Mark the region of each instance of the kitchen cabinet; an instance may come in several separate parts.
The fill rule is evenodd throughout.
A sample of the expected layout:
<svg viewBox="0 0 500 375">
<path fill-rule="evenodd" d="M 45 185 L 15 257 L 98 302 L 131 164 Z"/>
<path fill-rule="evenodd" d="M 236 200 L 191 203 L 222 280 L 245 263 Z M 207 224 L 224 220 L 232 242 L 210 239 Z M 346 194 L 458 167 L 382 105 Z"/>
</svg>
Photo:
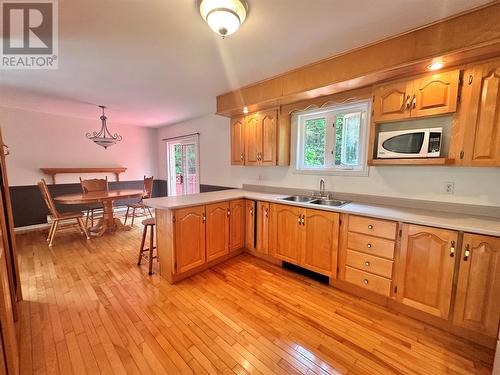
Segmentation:
<svg viewBox="0 0 500 375">
<path fill-rule="evenodd" d="M 255 217 L 256 216 L 255 211 L 255 201 L 250 200 L 246 200 L 245 203 L 245 248 L 249 250 L 255 250 Z"/>
<path fill-rule="evenodd" d="M 423 117 L 440 115 L 455 112 L 457 107 L 458 93 L 460 73 L 458 69 L 450 71 L 430 74 L 411 79 L 374 86 L 373 93 L 374 108 L 373 109 L 373 122 L 379 122 L 396 121 Z"/>
<path fill-rule="evenodd" d="M 397 264 L 396 298 L 398 302 L 427 313 L 448 320 L 452 293 L 452 285 L 457 248 L 458 233 L 454 231 L 410 224 L 403 224 L 400 254 Z"/>
<path fill-rule="evenodd" d="M 208 262 L 228 254 L 229 250 L 229 229 L 230 219 L 229 202 L 219 202 L 221 203 L 210 204 L 205 206 L 206 216 L 205 237 L 206 235 L 206 259 Z"/>
<path fill-rule="evenodd" d="M 245 160 L 244 145 L 245 139 L 244 135 L 245 129 L 245 118 L 243 116 L 232 118 L 231 119 L 230 125 L 231 129 L 231 165 L 245 165 Z"/>
<path fill-rule="evenodd" d="M 330 277 L 336 277 L 338 245 L 339 219 L 338 213 L 319 210 L 299 208 L 294 206 L 271 204 L 270 211 L 270 247 L 274 256 L 282 260 Z"/>
<path fill-rule="evenodd" d="M 496 337 L 500 318 L 500 238 L 465 233 L 463 238 L 462 253 L 460 259 L 453 323 L 456 325 L 476 331 L 492 337 Z"/>
<path fill-rule="evenodd" d="M 230 234 L 229 236 L 230 240 L 230 245 L 229 247 L 230 251 L 236 251 L 245 247 L 245 202 L 244 198 L 239 200 L 233 200 L 229 202 L 229 210 L 230 218 L 229 222 Z"/>
<path fill-rule="evenodd" d="M 245 165 L 256 165 L 269 166 L 276 165 L 277 139 L 277 128 L 278 114 L 277 110 L 257 112 L 246 117 L 245 148 Z"/>
<path fill-rule="evenodd" d="M 268 254 L 269 244 L 269 219 L 270 203 L 266 202 L 257 201 L 257 225 L 256 248 L 257 252 L 265 254 Z"/>
<path fill-rule="evenodd" d="M 467 70 L 464 75 L 463 100 L 460 117 L 460 130 L 459 135 L 460 139 L 459 150 L 455 157 L 459 158 L 459 164 L 467 166 L 500 166 L 500 59 L 487 63 L 475 66 Z"/>
<path fill-rule="evenodd" d="M 175 210 L 174 223 L 174 234 L 175 238 L 174 242 L 175 250 L 175 265 L 174 272 L 181 273 L 188 271 L 204 264 L 206 260 L 205 243 L 205 227 L 206 221 L 205 206 L 196 206 Z"/>
<path fill-rule="evenodd" d="M 392 284 L 397 230 L 397 223 L 392 221 L 354 215 L 345 215 L 341 228 L 342 244 L 339 255 L 339 279 L 375 293 L 390 297 Z"/>
<path fill-rule="evenodd" d="M 300 249 L 302 245 L 301 237 L 302 233 L 301 219 L 302 217 L 302 209 L 298 207 L 278 204 L 271 204 L 270 238 L 270 247 L 274 256 L 281 260 L 295 264 L 299 264 Z"/>
<path fill-rule="evenodd" d="M 302 215 L 302 222 L 303 230 L 301 251 L 299 264 L 305 268 L 330 277 L 336 277 L 338 248 L 337 250 L 339 230 L 339 214 L 332 212 L 309 209 L 304 209 Z"/>
</svg>

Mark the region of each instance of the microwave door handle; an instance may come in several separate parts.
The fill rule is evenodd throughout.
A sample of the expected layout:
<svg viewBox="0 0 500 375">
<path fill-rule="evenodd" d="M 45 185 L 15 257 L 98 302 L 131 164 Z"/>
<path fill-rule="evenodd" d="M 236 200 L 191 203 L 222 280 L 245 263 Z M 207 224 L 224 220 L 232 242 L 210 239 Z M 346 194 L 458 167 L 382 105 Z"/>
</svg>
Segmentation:
<svg viewBox="0 0 500 375">
<path fill-rule="evenodd" d="M 430 137 L 430 133 L 427 128 L 425 131 L 424 129 L 424 137 L 422 145 L 420 152 L 420 154 L 422 157 L 426 157 L 428 156 L 428 152 Z"/>
</svg>

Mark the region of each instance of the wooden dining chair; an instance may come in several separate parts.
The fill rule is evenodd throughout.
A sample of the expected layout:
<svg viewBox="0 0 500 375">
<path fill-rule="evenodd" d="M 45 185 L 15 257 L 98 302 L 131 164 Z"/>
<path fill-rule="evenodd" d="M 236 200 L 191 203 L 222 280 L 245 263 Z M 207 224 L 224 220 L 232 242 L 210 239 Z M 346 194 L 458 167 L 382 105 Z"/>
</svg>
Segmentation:
<svg viewBox="0 0 500 375">
<path fill-rule="evenodd" d="M 46 183 L 43 178 L 38 184 L 40 190 L 43 198 L 48 208 L 51 219 L 51 227 L 50 227 L 47 239 L 49 246 L 53 245 L 55 234 L 59 228 L 59 223 L 62 221 L 68 221 L 75 220 L 80 229 L 80 233 L 85 235 L 87 239 L 90 239 L 88 231 L 83 222 L 82 216 L 83 216 L 81 212 L 75 212 L 59 213 L 55 205 Z"/>
<path fill-rule="evenodd" d="M 84 194 L 91 192 L 108 192 L 109 188 L 107 176 L 103 179 L 87 179 L 83 180 L 80 176 L 80 182 L 82 190 Z M 88 227 L 89 218 L 91 223 L 91 227 L 94 227 L 94 223 L 95 213 L 96 210 L 103 210 L 103 205 L 95 203 L 88 205 L 86 212 L 85 226 Z"/>
<path fill-rule="evenodd" d="M 154 178 L 153 176 L 149 177 L 144 176 L 144 181 L 143 190 L 144 194 L 139 202 L 131 204 L 127 204 L 127 209 L 125 217 L 124 224 L 126 224 L 129 216 L 132 219 L 131 224 L 133 226 L 135 217 L 149 216 L 153 219 L 153 216 L 150 208 L 143 203 L 143 199 L 148 199 L 152 197 L 153 189 L 153 184 Z M 141 210 L 141 212 L 136 212 L 136 210 Z M 131 213 L 128 212 L 132 209 Z"/>
</svg>

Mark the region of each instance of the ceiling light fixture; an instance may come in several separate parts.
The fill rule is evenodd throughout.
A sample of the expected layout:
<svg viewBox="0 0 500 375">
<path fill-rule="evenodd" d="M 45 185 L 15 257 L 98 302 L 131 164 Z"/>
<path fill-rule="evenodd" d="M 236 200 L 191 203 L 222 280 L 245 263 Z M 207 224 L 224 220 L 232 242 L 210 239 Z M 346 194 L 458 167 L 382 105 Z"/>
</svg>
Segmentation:
<svg viewBox="0 0 500 375">
<path fill-rule="evenodd" d="M 102 115 L 99 117 L 102 123 L 101 128 L 99 132 L 87 133 L 86 137 L 105 149 L 108 147 L 113 145 L 122 140 L 122 136 L 116 133 L 113 136 L 108 129 L 106 122 L 107 118 L 105 115 L 105 106 L 99 105 L 102 110 Z"/>
<path fill-rule="evenodd" d="M 428 67 L 429 70 L 433 71 L 441 69 L 444 65 L 444 62 L 440 60 L 439 61 L 435 61 L 431 63 Z"/>
<path fill-rule="evenodd" d="M 232 34 L 238 30 L 245 20 L 248 8 L 246 2 L 243 0 L 202 0 L 200 4 L 200 12 L 202 17 L 213 31 L 224 37 Z"/>
</svg>

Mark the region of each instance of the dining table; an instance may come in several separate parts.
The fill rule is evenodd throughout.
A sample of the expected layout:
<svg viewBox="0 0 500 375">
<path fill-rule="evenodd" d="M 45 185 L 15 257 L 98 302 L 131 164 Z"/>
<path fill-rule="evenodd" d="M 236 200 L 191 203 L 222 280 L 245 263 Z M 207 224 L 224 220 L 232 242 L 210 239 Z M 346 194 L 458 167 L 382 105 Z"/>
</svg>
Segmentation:
<svg viewBox="0 0 500 375">
<path fill-rule="evenodd" d="M 56 203 L 68 205 L 81 205 L 99 203 L 103 203 L 103 217 L 99 219 L 96 226 L 91 229 L 91 234 L 95 236 L 101 236 L 106 232 L 112 232 L 120 230 L 130 230 L 131 226 L 124 225 L 120 219 L 114 216 L 113 202 L 117 200 L 136 198 L 142 198 L 144 194 L 144 190 L 113 190 L 109 191 L 104 191 L 83 193 L 69 194 L 57 196 L 53 198 Z"/>
</svg>

